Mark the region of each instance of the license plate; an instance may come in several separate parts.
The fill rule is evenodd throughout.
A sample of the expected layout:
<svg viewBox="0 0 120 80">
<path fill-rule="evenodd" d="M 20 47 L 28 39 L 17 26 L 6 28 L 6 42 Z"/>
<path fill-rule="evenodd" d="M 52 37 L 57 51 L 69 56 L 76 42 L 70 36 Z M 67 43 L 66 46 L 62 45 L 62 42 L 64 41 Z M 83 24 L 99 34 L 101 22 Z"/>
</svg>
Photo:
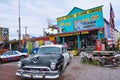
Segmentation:
<svg viewBox="0 0 120 80">
<path fill-rule="evenodd" d="M 42 74 L 35 74 L 29 73 L 29 76 L 33 77 L 34 75 L 34 77 L 40 75 L 38 76 L 42 76 Z"/>
<path fill-rule="evenodd" d="M 33 72 L 39 72 L 39 70 L 30 70 Z"/>
</svg>

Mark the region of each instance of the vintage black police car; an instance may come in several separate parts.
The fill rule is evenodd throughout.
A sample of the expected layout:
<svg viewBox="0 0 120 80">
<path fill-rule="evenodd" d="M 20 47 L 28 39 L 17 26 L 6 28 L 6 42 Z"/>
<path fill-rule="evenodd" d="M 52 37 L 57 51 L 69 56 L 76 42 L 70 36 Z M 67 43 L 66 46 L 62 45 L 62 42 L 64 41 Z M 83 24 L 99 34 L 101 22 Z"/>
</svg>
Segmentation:
<svg viewBox="0 0 120 80">
<path fill-rule="evenodd" d="M 22 60 L 18 62 L 18 69 L 16 73 L 16 76 L 24 78 L 43 79 L 41 78 L 50 79 L 58 79 L 60 76 L 62 70 L 64 70 L 64 69 L 69 62 L 70 61 L 70 57 L 68 52 L 65 46 L 61 45 L 43 45 L 45 46 L 41 46 L 38 51 L 37 54 L 33 55 L 32 55 L 28 58 Z"/>
</svg>

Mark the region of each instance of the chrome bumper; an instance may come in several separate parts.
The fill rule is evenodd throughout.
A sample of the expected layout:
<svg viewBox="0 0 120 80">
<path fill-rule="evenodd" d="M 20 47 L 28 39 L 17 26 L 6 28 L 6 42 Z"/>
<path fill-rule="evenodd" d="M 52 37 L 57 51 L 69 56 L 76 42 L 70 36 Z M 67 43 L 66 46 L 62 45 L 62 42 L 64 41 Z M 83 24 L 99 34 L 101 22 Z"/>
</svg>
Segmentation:
<svg viewBox="0 0 120 80">
<path fill-rule="evenodd" d="M 42 78 L 49 79 L 56 79 L 60 77 L 58 76 L 60 76 L 58 71 L 44 71 L 36 72 L 28 71 L 30 72 L 22 70 L 18 70 L 16 73 L 16 76 L 26 78 L 39 79 L 44 79 Z"/>
</svg>

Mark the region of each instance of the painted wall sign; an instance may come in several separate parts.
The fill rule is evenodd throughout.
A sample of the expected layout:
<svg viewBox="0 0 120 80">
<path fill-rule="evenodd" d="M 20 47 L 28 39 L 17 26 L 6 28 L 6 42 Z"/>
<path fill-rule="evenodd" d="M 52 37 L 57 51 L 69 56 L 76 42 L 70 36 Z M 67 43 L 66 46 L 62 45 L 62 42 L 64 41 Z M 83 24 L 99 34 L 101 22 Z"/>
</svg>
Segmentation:
<svg viewBox="0 0 120 80">
<path fill-rule="evenodd" d="M 80 12 L 76 14 L 65 16 L 58 18 L 57 17 L 57 21 L 66 20 L 67 19 L 74 18 L 78 16 L 83 16 L 89 14 L 91 14 L 95 12 L 101 12 L 102 10 L 102 8 L 100 7 L 91 9 L 81 12 Z"/>
<path fill-rule="evenodd" d="M 58 18 L 57 19 L 57 24 L 59 27 L 63 29 L 63 32 L 72 32 L 80 30 L 87 30 L 95 28 L 103 28 L 104 26 L 104 21 L 102 9 L 102 6 L 98 6 L 100 7 L 91 8 L 93 9 L 84 10 L 80 12 L 79 11 L 73 14 L 72 14 Z M 73 9 L 71 12 L 71 14 L 73 10 L 74 11 Z"/>
<path fill-rule="evenodd" d="M 96 27 L 96 21 L 94 20 L 89 21 L 85 21 L 75 20 L 74 22 L 74 26 L 75 30 L 82 30 L 91 29 Z"/>
<path fill-rule="evenodd" d="M 61 36 L 70 36 L 74 34 L 64 34 L 62 35 L 58 35 Z"/>
<path fill-rule="evenodd" d="M 78 33 L 74 33 L 74 35 L 79 35 L 80 33 L 79 31 Z"/>
</svg>

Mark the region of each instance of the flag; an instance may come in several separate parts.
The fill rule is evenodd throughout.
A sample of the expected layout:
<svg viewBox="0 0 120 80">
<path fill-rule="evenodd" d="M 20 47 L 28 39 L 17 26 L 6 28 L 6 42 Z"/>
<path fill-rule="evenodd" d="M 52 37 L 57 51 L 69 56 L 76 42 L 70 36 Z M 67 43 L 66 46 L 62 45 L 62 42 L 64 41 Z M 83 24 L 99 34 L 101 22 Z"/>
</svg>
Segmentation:
<svg viewBox="0 0 120 80">
<path fill-rule="evenodd" d="M 111 34 L 111 40 L 110 38 L 111 42 L 111 45 L 112 47 L 115 41 L 115 34 L 114 30 L 115 28 L 114 21 L 114 17 L 115 17 L 113 9 L 111 3 L 110 4 L 110 22 Z"/>
<path fill-rule="evenodd" d="M 115 28 L 114 21 L 114 17 L 115 17 L 113 9 L 111 3 L 110 4 L 110 26 L 113 30 Z"/>
</svg>

